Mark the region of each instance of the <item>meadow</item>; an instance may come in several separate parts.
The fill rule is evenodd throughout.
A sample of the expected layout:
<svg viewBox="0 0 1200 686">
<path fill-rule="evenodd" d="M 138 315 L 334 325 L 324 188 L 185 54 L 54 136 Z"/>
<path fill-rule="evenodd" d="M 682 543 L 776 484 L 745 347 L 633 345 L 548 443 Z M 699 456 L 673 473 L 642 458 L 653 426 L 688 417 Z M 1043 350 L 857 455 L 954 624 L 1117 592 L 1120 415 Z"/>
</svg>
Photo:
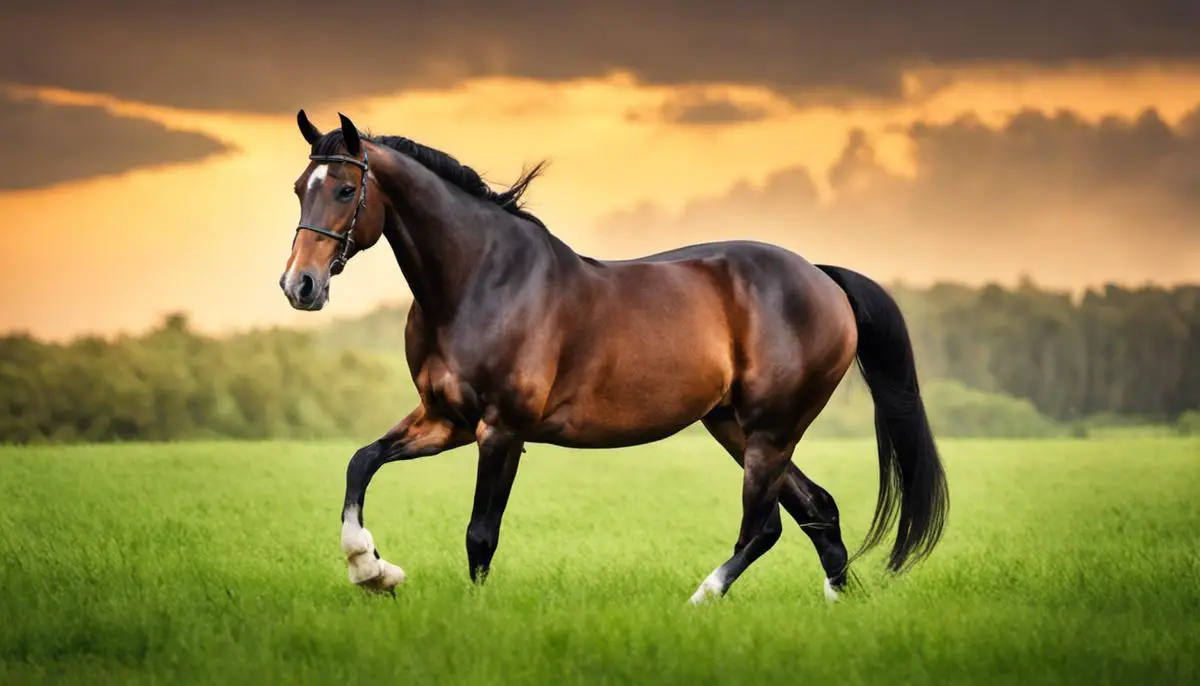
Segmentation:
<svg viewBox="0 0 1200 686">
<path fill-rule="evenodd" d="M 0 684 L 34 683 L 781 684 L 1034 684 L 1181 684 L 1200 681 L 1200 439 L 1159 437 L 941 441 L 952 491 L 950 524 L 942 544 L 927 562 L 899 580 L 882 575 L 882 549 L 856 564 L 862 588 L 832 606 L 821 595 L 821 571 L 807 538 L 788 519 L 783 538 L 720 602 L 697 608 L 685 604 L 695 585 L 730 553 L 740 515 L 740 471 L 709 438 L 688 433 L 644 448 L 580 452 L 530 445 L 512 497 L 491 579 L 480 589 L 467 583 L 464 538 L 474 479 L 473 449 L 383 468 L 367 494 L 366 519 L 383 555 L 409 573 L 395 597 L 367 595 L 348 584 L 338 542 L 344 466 L 355 445 L 342 442 L 232 442 L 0 448 Z M 873 445 L 865 440 L 804 441 L 795 461 L 839 499 L 848 544 L 857 546 L 870 519 L 877 479 Z"/>
</svg>

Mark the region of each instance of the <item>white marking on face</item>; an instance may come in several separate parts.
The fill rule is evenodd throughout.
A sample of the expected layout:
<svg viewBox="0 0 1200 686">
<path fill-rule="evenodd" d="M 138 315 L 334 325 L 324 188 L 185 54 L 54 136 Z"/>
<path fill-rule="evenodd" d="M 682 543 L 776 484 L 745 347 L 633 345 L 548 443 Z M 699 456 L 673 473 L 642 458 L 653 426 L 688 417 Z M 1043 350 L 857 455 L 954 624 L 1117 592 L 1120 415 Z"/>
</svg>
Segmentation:
<svg viewBox="0 0 1200 686">
<path fill-rule="evenodd" d="M 839 594 L 836 589 L 834 589 L 829 578 L 825 578 L 824 583 L 824 594 L 827 601 L 832 603 L 834 602 L 838 602 L 839 598 Z"/>
<path fill-rule="evenodd" d="M 329 169 L 329 164 L 321 164 L 314 168 L 309 177 L 307 184 L 308 189 L 312 190 L 322 185 L 327 177 Z M 294 261 L 289 267 L 286 273 L 285 282 L 289 284 L 294 283 L 297 276 L 297 265 Z"/>
<path fill-rule="evenodd" d="M 293 287 L 298 277 L 298 263 L 294 258 L 291 264 L 290 264 L 285 277 L 285 282 L 289 289 Z"/>
<path fill-rule="evenodd" d="M 320 164 L 312 171 L 308 180 L 308 187 L 310 190 L 318 187 L 323 184 L 328 174 L 328 164 Z"/>
<path fill-rule="evenodd" d="M 700 585 L 688 602 L 694 605 L 698 605 L 705 602 L 711 598 L 719 598 L 722 594 L 725 586 L 723 577 L 720 573 L 719 568 L 711 573 Z"/>
</svg>

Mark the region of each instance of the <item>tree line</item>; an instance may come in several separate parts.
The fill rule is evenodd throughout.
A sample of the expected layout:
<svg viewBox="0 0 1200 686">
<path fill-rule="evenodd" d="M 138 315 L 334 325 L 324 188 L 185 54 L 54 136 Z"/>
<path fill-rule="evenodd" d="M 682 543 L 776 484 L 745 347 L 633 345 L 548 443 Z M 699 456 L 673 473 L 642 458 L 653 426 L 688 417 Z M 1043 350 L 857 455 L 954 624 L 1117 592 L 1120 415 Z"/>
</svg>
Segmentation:
<svg viewBox="0 0 1200 686">
<path fill-rule="evenodd" d="M 926 289 L 892 288 L 907 316 L 921 373 L 929 378 L 956 379 L 968 387 L 1029 399 L 1038 410 L 1057 420 L 1077 420 L 1088 417 L 1110 416 L 1172 422 L 1188 411 L 1200 409 L 1200 286 L 1125 288 L 1112 285 L 1072 298 L 1069 294 L 1043 290 L 1026 281 L 1011 290 L 991 285 L 980 289 L 945 284 Z"/>
<path fill-rule="evenodd" d="M 321 350 L 310 333 L 278 329 L 249 332 L 225 338 L 205 337 L 192 331 L 184 315 L 171 315 L 155 330 L 141 337 L 122 336 L 115 340 L 83 338 L 64 345 L 43 343 L 21 334 L 0 338 L 0 443 L 214 439 L 300 439 L 379 435 L 398 419 L 397 408 L 411 403 L 414 394 L 401 360 L 350 350 Z"/>
<path fill-rule="evenodd" d="M 43 342 L 21 333 L 0 337 L 0 443 L 210 439 L 296 439 L 350 437 L 366 441 L 382 433 L 417 403 L 402 352 L 407 304 L 397 304 L 306 332 L 276 328 L 210 338 L 194 331 L 183 314 L 169 315 L 156 329 L 142 336 L 87 337 L 63 344 Z M 945 436 L 1036 436 L 1085 432 L 1086 425 L 1137 422 L 1172 424 L 1200 432 L 1200 286 L 1134 289 L 1111 286 L 1075 297 L 1041 289 L 1027 282 L 1013 288 L 942 285 L 921 289 L 895 285 L 890 288 L 906 314 L 934 430 Z M 870 436 L 873 429 L 870 399 L 855 371 L 811 430 L 815 436 Z"/>
</svg>

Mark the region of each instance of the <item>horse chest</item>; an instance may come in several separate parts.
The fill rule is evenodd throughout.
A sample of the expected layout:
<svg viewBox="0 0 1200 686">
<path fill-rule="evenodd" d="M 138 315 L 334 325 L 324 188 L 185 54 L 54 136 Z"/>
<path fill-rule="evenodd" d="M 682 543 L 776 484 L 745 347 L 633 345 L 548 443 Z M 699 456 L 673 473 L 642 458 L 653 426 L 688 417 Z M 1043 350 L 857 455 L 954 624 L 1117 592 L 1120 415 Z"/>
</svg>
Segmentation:
<svg viewBox="0 0 1200 686">
<path fill-rule="evenodd" d="M 425 361 L 416 380 L 417 390 L 426 406 L 437 409 L 450 416 L 456 416 L 464 418 L 477 414 L 478 395 L 474 388 L 468 383 L 440 357 L 429 357 Z"/>
<path fill-rule="evenodd" d="M 496 370 L 477 365 L 472 367 L 475 371 L 465 373 L 461 371 L 466 365 L 449 363 L 441 357 L 431 357 L 425 361 L 417 380 L 418 390 L 424 403 L 450 417 L 456 417 L 465 423 L 472 424 L 481 420 L 491 423 L 502 421 L 517 425 L 524 424 L 536 418 L 538 409 L 544 404 L 549 391 L 549 383 L 529 370 L 523 373 L 513 370 Z"/>
</svg>

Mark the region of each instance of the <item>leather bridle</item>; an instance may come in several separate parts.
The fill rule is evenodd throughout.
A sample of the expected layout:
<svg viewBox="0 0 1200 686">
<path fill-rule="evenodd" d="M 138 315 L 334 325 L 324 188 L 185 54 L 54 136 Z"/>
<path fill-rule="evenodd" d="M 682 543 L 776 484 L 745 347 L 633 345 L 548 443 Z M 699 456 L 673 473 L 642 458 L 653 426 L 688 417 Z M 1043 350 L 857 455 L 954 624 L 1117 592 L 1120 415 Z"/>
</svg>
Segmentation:
<svg viewBox="0 0 1200 686">
<path fill-rule="evenodd" d="M 359 215 L 366 205 L 367 199 L 368 171 L 368 156 L 364 148 L 362 159 L 341 155 L 310 155 L 310 160 L 325 163 L 342 162 L 360 167 L 362 172 L 358 197 L 358 202 L 345 233 L 338 233 L 330 229 L 310 224 L 298 223 L 293 243 L 301 230 L 309 230 L 340 242 L 341 248 L 330 261 L 329 268 L 331 275 L 338 275 L 344 268 L 346 263 L 357 250 L 353 232 Z"/>
</svg>

